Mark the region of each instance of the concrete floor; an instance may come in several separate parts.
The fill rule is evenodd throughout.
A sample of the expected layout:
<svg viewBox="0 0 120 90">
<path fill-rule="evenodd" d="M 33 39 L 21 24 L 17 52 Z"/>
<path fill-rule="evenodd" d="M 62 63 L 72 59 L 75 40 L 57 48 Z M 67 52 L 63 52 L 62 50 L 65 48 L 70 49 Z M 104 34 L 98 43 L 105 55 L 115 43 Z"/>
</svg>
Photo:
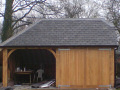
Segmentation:
<svg viewBox="0 0 120 90">
<path fill-rule="evenodd" d="M 42 88 L 38 88 L 34 89 L 36 88 L 30 88 L 32 87 L 27 85 L 23 85 L 21 86 L 15 86 L 11 88 L 12 87 L 4 88 L 0 88 L 0 90 L 117 90 L 115 88 L 107 89 L 60 89 L 56 88 L 58 89 L 49 88 L 45 88 L 41 89 Z"/>
<path fill-rule="evenodd" d="M 61 89 L 52 87 L 48 88 L 31 88 L 31 85 L 15 85 L 13 86 L 8 86 L 7 88 L 3 88 L 2 85 L 0 88 L 0 90 L 117 90 L 115 88 L 103 89 L 93 88 L 95 89 Z M 3 84 L 0 84 L 0 86 L 1 85 Z"/>
</svg>

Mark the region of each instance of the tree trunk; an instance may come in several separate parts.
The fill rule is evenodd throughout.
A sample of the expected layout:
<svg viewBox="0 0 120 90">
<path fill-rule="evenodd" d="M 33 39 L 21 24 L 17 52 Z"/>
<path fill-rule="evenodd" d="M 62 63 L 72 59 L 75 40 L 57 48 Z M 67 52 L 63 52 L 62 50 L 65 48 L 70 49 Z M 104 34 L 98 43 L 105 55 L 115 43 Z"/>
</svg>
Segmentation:
<svg viewBox="0 0 120 90">
<path fill-rule="evenodd" d="M 4 41 L 9 38 L 13 35 L 12 24 L 12 13 L 13 13 L 12 9 L 13 1 L 15 0 L 6 0 L 6 4 L 5 11 L 3 24 L 2 33 L 2 41 Z"/>
</svg>

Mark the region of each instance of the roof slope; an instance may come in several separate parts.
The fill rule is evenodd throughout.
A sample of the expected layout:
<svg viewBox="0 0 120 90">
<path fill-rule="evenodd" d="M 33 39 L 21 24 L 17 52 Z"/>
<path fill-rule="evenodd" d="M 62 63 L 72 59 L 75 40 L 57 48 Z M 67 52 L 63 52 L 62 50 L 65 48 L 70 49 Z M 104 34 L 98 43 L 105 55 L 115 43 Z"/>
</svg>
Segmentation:
<svg viewBox="0 0 120 90">
<path fill-rule="evenodd" d="M 43 19 L 45 20 L 41 20 L 28 28 L 29 29 L 24 30 L 18 34 L 12 37 L 1 44 L 0 45 L 1 46 L 93 46 L 100 45 L 98 46 L 108 45 L 110 46 L 117 45 L 117 40 L 115 30 L 115 28 L 111 25 L 106 22 L 104 21 L 106 20 L 98 19 Z"/>
</svg>

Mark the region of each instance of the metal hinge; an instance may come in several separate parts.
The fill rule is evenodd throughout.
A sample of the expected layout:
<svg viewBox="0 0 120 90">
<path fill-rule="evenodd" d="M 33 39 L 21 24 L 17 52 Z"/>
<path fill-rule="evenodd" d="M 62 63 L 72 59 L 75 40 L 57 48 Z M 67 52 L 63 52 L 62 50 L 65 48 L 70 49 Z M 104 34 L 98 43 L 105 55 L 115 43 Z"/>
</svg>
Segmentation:
<svg viewBox="0 0 120 90">
<path fill-rule="evenodd" d="M 99 50 L 111 50 L 111 48 L 99 48 Z"/>
<path fill-rule="evenodd" d="M 70 87 L 70 85 L 58 85 L 58 88 L 63 87 Z"/>
<path fill-rule="evenodd" d="M 71 50 L 69 49 L 57 49 L 60 50 Z"/>
<path fill-rule="evenodd" d="M 107 87 L 112 88 L 112 85 L 99 85 L 99 87 Z"/>
</svg>

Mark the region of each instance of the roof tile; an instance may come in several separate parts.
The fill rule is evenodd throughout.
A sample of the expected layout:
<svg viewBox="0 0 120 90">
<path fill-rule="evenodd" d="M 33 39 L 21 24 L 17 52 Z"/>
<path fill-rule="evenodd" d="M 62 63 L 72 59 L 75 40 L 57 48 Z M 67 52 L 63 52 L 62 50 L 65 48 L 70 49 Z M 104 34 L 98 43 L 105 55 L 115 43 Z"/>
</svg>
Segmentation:
<svg viewBox="0 0 120 90">
<path fill-rule="evenodd" d="M 92 46 L 99 45 L 101 46 L 106 45 L 117 45 L 117 40 L 116 36 L 115 29 L 112 25 L 101 19 L 44 19 L 46 20 L 41 20 L 30 27 L 28 29 L 24 30 L 16 35 L 7 40 L 1 44 L 0 45 L 1 46 L 67 46 L 65 45 L 70 46 L 89 46 L 94 45 Z"/>
</svg>

